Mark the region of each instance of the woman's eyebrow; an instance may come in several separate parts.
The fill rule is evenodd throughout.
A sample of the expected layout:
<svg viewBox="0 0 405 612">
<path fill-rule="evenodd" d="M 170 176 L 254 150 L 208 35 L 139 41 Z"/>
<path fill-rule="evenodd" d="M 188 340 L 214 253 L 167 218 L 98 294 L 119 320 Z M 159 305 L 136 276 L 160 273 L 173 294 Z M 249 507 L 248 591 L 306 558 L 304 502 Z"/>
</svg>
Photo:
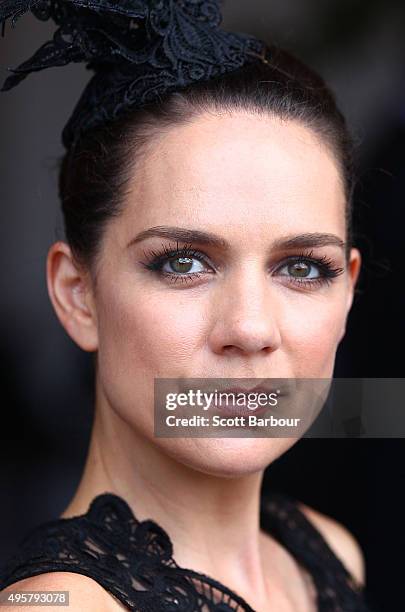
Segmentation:
<svg viewBox="0 0 405 612">
<path fill-rule="evenodd" d="M 346 249 L 347 243 L 338 236 L 330 233 L 306 233 L 302 234 L 283 237 L 276 240 L 272 243 L 273 249 L 308 248 L 313 248 L 325 246 L 336 246 L 344 250 Z"/>
<path fill-rule="evenodd" d="M 224 239 L 210 232 L 177 227 L 161 226 L 156 226 L 140 232 L 136 237 L 129 242 L 128 247 L 133 244 L 138 243 L 150 237 L 156 237 L 166 238 L 171 240 L 189 243 L 190 242 L 195 242 L 227 250 L 231 248 L 230 244 Z"/>
<path fill-rule="evenodd" d="M 164 226 L 155 226 L 141 232 L 128 243 L 127 247 L 140 242 L 150 237 L 159 237 L 181 242 L 190 243 L 197 243 L 219 248 L 230 251 L 231 245 L 228 241 L 214 233 L 203 231 L 178 227 Z M 305 233 L 297 235 L 290 235 L 278 238 L 271 243 L 271 248 L 275 250 L 285 250 L 299 248 L 313 248 L 325 246 L 336 246 L 344 250 L 346 249 L 347 245 L 339 236 L 329 233 Z"/>
</svg>

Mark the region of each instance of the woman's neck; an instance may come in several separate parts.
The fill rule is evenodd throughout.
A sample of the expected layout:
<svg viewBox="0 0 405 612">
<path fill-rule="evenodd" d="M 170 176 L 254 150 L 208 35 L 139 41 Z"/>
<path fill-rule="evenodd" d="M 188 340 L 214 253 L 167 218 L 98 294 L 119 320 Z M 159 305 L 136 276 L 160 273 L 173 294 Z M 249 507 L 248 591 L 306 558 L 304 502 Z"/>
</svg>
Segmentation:
<svg viewBox="0 0 405 612">
<path fill-rule="evenodd" d="M 61 517 L 67 517 L 85 513 L 92 499 L 100 493 L 109 492 L 119 495 L 129 504 L 137 520 L 152 519 L 168 533 L 173 544 L 173 556 L 178 565 L 213 577 L 231 588 L 236 585 L 238 593 L 251 599 L 254 592 L 256 601 L 266 601 L 266 586 L 269 570 L 264 557 L 271 541 L 260 531 L 260 494 L 263 472 L 246 475 L 242 477 L 220 477 L 192 469 L 166 453 L 132 428 L 110 408 L 104 411 L 99 405 L 96 410 L 90 445 L 84 473 L 74 498 Z M 194 440 L 189 438 L 189 444 L 193 446 Z"/>
</svg>

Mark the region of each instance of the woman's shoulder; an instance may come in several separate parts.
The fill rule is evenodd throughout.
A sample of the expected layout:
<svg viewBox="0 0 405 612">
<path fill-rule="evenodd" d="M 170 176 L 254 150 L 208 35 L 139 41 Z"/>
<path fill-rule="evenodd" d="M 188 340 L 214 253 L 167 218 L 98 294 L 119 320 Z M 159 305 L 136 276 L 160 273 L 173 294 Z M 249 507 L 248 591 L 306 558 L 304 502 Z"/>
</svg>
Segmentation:
<svg viewBox="0 0 405 612">
<path fill-rule="evenodd" d="M 359 586 L 363 587 L 365 583 L 365 562 L 362 550 L 358 542 L 352 533 L 342 524 L 333 518 L 324 514 L 300 501 L 297 501 L 298 508 L 303 512 L 306 517 L 322 535 L 326 542 L 335 554 L 342 562 L 348 571 L 354 578 Z"/>
<path fill-rule="evenodd" d="M 20 580 L 6 587 L 2 592 L 2 594 L 22 591 L 51 592 L 69 591 L 69 612 L 83 612 L 83 610 L 90 612 L 116 612 L 127 609 L 99 584 L 91 578 L 85 575 L 73 572 L 61 571 L 56 571 L 39 574 Z M 1 607 L 5 612 L 22 612 L 26 610 L 26 605 L 19 606 L 14 603 L 9 606 L 7 605 Z M 43 606 L 35 605 L 37 611 L 49 610 L 49 604 Z"/>
</svg>

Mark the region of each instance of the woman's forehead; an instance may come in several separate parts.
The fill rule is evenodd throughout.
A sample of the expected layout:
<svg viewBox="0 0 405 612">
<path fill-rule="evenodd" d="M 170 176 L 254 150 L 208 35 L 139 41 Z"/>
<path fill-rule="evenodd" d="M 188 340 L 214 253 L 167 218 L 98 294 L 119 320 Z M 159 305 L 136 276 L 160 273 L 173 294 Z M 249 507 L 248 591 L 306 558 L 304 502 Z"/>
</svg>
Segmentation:
<svg viewBox="0 0 405 612">
<path fill-rule="evenodd" d="M 203 116 L 190 123 L 171 129 L 155 141 L 151 151 L 134 172 L 133 189 L 129 198 L 128 215 L 135 214 L 146 223 L 170 223 L 179 218 L 195 224 L 210 223 L 244 225 L 254 222 L 285 226 L 301 222 L 301 231 L 314 231 L 314 223 L 319 226 L 319 231 L 327 231 L 327 225 L 344 225 L 345 196 L 338 166 L 331 151 L 313 132 L 298 123 L 255 114 L 235 113 Z"/>
</svg>

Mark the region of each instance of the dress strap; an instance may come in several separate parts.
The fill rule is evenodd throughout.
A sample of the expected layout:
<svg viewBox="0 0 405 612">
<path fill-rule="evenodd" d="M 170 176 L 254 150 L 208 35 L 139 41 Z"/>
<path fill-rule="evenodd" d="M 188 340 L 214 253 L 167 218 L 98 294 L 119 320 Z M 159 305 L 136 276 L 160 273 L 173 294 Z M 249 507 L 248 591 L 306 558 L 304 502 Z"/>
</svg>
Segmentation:
<svg viewBox="0 0 405 612">
<path fill-rule="evenodd" d="M 275 491 L 263 495 L 261 502 L 261 525 L 264 530 L 272 534 L 312 576 L 317 592 L 318 609 L 333 612 L 370 612 L 369 607 L 364 600 L 362 592 L 362 586 L 356 582 L 341 561 L 330 547 L 323 536 L 298 506 L 298 501 L 286 494 Z"/>
</svg>

